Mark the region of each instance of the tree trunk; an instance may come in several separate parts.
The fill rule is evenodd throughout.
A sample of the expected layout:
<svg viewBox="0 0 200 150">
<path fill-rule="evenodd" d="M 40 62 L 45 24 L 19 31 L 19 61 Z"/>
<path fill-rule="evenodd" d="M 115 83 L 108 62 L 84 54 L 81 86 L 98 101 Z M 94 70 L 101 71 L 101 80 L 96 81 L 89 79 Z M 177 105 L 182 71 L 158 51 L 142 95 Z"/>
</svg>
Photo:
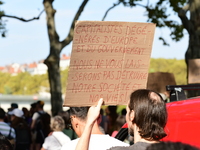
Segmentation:
<svg viewBox="0 0 200 150">
<path fill-rule="evenodd" d="M 45 59 L 44 63 L 47 65 L 48 69 L 48 75 L 50 87 L 51 99 L 51 103 L 52 109 L 51 109 L 53 117 L 54 116 L 58 114 L 58 112 L 62 111 L 62 103 L 63 105 L 62 95 L 61 91 L 62 91 L 61 83 L 60 72 L 60 65 L 59 67 L 60 58 L 61 44 L 56 42 L 52 42 L 50 45 L 50 52 L 49 56 Z"/>
<path fill-rule="evenodd" d="M 179 15 L 180 18 L 185 29 L 188 31 L 189 35 L 189 44 L 187 50 L 185 54 L 185 59 L 187 66 L 187 73 L 188 75 L 189 63 L 188 65 L 189 59 L 195 59 L 200 58 L 200 1 L 198 0 L 189 0 L 188 4 L 183 8 L 180 10 Z M 191 91 L 189 92 L 188 93 L 188 97 L 192 97 L 195 96 L 200 95 L 200 91 Z M 186 14 L 188 10 L 190 13 L 190 17 L 188 20 L 188 16 L 187 18 Z M 187 78 L 188 80 L 188 76 L 187 74 Z"/>
<path fill-rule="evenodd" d="M 71 42 L 73 38 L 74 29 L 75 25 L 75 21 L 78 20 L 78 19 L 87 3 L 90 0 L 83 0 L 83 1 L 76 14 L 71 24 L 71 27 L 67 37 L 62 41 L 59 41 L 59 36 L 56 31 L 55 24 L 55 20 L 54 18 L 56 11 L 53 7 L 52 2 L 53 4 L 54 0 L 43 0 L 43 4 L 45 9 L 47 22 L 47 27 L 50 44 L 50 53 L 48 57 L 46 58 L 44 63 L 47 65 L 48 69 L 48 74 L 50 86 L 51 102 L 52 110 L 52 114 L 53 116 L 57 115 L 58 112 L 62 110 L 62 106 L 63 102 L 62 97 L 62 91 L 60 73 L 60 68 L 59 64 L 60 60 L 60 54 L 63 48 Z"/>
<path fill-rule="evenodd" d="M 62 89 L 61 85 L 60 70 L 59 63 L 60 59 L 59 54 L 54 54 L 53 56 L 49 55 L 45 61 L 45 63 L 48 67 L 48 74 L 50 86 L 51 99 L 51 103 L 52 109 L 51 108 L 52 114 L 53 116 L 57 115 L 58 112 L 62 111 L 62 105 L 63 103 L 61 89 Z M 50 51 L 57 51 L 53 48 L 52 47 Z"/>
</svg>

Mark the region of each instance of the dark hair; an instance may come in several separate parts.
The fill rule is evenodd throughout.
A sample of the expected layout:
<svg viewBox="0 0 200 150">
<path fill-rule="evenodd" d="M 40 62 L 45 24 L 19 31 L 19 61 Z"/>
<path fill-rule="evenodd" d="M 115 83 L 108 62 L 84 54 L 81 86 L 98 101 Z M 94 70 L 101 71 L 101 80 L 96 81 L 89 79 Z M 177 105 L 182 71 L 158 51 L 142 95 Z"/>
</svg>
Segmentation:
<svg viewBox="0 0 200 150">
<path fill-rule="evenodd" d="M 13 146 L 12 145 L 9 141 L 5 136 L 0 134 L 0 150 L 13 150 Z"/>
<path fill-rule="evenodd" d="M 134 110 L 134 118 L 133 123 L 135 123 L 139 128 L 139 133 L 142 138 L 149 140 L 159 140 L 166 136 L 166 134 L 164 130 L 167 120 L 167 112 L 165 103 L 161 96 L 157 93 L 151 90 L 144 89 L 140 89 L 133 92 L 130 97 L 130 101 L 128 106 L 130 110 Z"/>
<path fill-rule="evenodd" d="M 161 143 L 150 144 L 152 145 L 148 146 L 146 150 L 161 150 L 159 149 L 166 150 L 197 150 L 199 149 L 195 147 L 188 144 L 186 144 L 179 142 L 159 142 Z"/>
<path fill-rule="evenodd" d="M 121 115 L 124 115 L 125 116 L 127 112 L 125 108 L 123 110 L 122 108 Z"/>
<path fill-rule="evenodd" d="M 40 100 L 36 102 L 36 105 L 40 107 L 38 108 L 43 108 L 44 104 L 44 103 L 45 102 Z"/>
<path fill-rule="evenodd" d="M 11 108 L 18 108 L 18 104 L 16 103 L 11 103 Z"/>
<path fill-rule="evenodd" d="M 89 107 L 71 107 L 70 110 L 70 115 L 74 115 L 75 116 L 81 120 L 86 121 L 87 117 L 87 115 Z"/>
<path fill-rule="evenodd" d="M 36 108 L 37 103 L 35 102 L 31 104 L 32 109 L 33 108 Z"/>
<path fill-rule="evenodd" d="M 0 119 L 4 119 L 5 117 L 5 112 L 1 107 L 0 109 Z"/>
<path fill-rule="evenodd" d="M 65 128 L 68 129 L 70 128 L 70 116 L 69 111 L 61 111 L 57 114 L 62 117 L 65 123 Z"/>
</svg>

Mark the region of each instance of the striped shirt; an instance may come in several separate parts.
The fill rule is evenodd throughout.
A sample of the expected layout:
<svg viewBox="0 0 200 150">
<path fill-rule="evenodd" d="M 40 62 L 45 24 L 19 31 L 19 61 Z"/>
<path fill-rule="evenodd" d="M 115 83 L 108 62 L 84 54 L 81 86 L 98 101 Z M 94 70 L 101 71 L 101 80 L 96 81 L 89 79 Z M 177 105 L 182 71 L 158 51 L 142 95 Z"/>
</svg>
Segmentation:
<svg viewBox="0 0 200 150">
<path fill-rule="evenodd" d="M 4 122 L 0 122 L 0 133 L 5 136 L 8 137 L 10 130 L 11 128 L 11 137 L 15 139 L 16 137 L 15 130 L 8 125 L 8 124 Z"/>
</svg>

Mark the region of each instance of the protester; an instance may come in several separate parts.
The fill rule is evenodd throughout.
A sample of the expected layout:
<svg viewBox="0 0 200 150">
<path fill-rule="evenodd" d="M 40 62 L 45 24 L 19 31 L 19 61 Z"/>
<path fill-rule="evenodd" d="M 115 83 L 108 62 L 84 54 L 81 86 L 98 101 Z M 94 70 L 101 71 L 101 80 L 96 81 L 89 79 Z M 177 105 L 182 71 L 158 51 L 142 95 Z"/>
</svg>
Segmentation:
<svg viewBox="0 0 200 150">
<path fill-rule="evenodd" d="M 110 148 L 113 146 L 128 146 L 128 144 L 120 141 L 114 138 L 104 134 L 100 131 L 99 126 L 97 122 L 97 120 L 95 120 L 90 133 L 92 134 L 91 136 L 89 149 L 92 150 L 105 150 Z M 87 115 L 89 107 L 71 107 L 70 109 L 71 121 L 72 127 L 76 133 L 78 137 L 82 137 L 82 134 L 87 124 L 86 123 L 87 119 Z M 79 138 L 74 140 L 73 140 L 64 145 L 61 150 L 75 150 L 77 144 L 79 140 Z"/>
<path fill-rule="evenodd" d="M 35 112 L 37 111 L 36 108 L 37 103 L 35 102 L 30 105 L 31 106 L 29 111 L 30 113 L 31 118 Z M 33 119 L 31 119 L 31 120 L 32 120 Z"/>
<path fill-rule="evenodd" d="M 33 115 L 32 118 L 31 128 L 32 132 L 32 139 L 31 150 L 40 150 L 44 141 L 44 140 L 48 135 L 50 131 L 50 115 L 43 110 L 44 104 L 44 102 L 39 100 L 39 101 L 36 102 L 36 111 Z M 45 115 L 47 116 L 44 116 Z"/>
<path fill-rule="evenodd" d="M 24 115 L 23 111 L 17 108 L 16 108 L 9 112 L 9 115 L 11 115 L 11 127 L 15 129 L 16 136 L 15 149 L 16 150 L 28 150 L 30 146 L 31 142 L 30 128 L 29 127 L 24 118 L 23 113 Z"/>
<path fill-rule="evenodd" d="M 0 134 L 1 134 L 8 138 L 10 142 L 14 145 L 15 143 L 16 133 L 15 135 L 15 130 L 6 123 L 4 122 L 5 114 L 6 114 L 4 110 L 1 108 L 0 109 Z"/>
<path fill-rule="evenodd" d="M 133 136 L 134 134 L 134 144 L 129 147 L 114 147 L 109 150 L 120 150 L 124 149 L 131 150 L 144 150 L 150 145 L 154 143 L 158 143 L 160 139 L 161 139 L 166 136 L 166 134 L 164 130 L 167 120 L 167 112 L 165 103 L 161 96 L 157 93 L 153 91 L 145 89 L 140 89 L 133 92 L 130 97 L 130 101 L 128 103 L 126 108 L 127 112 L 126 117 L 126 121 L 128 125 L 129 130 L 129 134 Z M 88 113 L 88 117 L 86 125 L 83 133 L 77 145 L 76 150 L 88 150 L 89 143 L 93 125 L 98 117 L 103 100 L 101 99 L 100 99 L 97 106 L 96 107 L 94 106 L 90 107 L 90 109 Z"/>
<path fill-rule="evenodd" d="M 65 123 L 61 116 L 56 116 L 52 118 L 51 123 L 51 129 L 54 131 L 47 137 L 46 137 L 41 150 L 60 150 L 63 145 L 68 142 L 71 141 L 69 137 L 62 132 L 63 128 L 64 130 L 65 124 Z"/>
<path fill-rule="evenodd" d="M 146 150 L 200 150 L 196 147 L 192 146 L 191 145 L 179 142 L 161 142 L 153 144 L 152 144 L 149 146 L 148 146 Z"/>
<path fill-rule="evenodd" d="M 3 135 L 0 134 L 0 150 L 14 150 L 13 146 L 11 144 L 7 138 Z"/>
<path fill-rule="evenodd" d="M 65 123 L 65 128 L 63 130 L 64 135 L 65 134 L 72 140 L 76 139 L 77 137 L 76 132 L 75 134 L 74 130 L 71 129 L 70 116 L 69 111 L 62 111 L 57 114 L 60 116 L 61 116 Z"/>
<path fill-rule="evenodd" d="M 30 126 L 32 121 L 32 116 L 31 118 L 29 110 L 25 107 L 23 107 L 22 110 L 24 114 L 24 118 L 26 122 L 28 125 L 29 126 Z"/>
</svg>

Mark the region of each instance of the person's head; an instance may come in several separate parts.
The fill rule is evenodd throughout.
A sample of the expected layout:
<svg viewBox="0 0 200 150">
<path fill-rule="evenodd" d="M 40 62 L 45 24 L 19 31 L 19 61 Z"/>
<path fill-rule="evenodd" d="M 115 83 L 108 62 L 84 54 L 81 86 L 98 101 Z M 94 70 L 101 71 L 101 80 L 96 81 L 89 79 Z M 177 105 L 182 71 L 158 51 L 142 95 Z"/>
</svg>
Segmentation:
<svg viewBox="0 0 200 150">
<path fill-rule="evenodd" d="M 54 131 L 62 131 L 65 127 L 65 123 L 61 116 L 54 116 L 51 120 L 51 129 Z"/>
<path fill-rule="evenodd" d="M 5 117 L 5 113 L 4 109 L 0 108 L 0 118 L 2 121 Z"/>
<path fill-rule="evenodd" d="M 13 146 L 11 144 L 7 138 L 3 135 L 0 135 L 0 150 L 14 150 Z"/>
<path fill-rule="evenodd" d="M 79 137 L 80 137 L 83 131 L 83 129 L 85 125 L 87 119 L 87 115 L 89 107 L 71 107 L 70 110 L 70 115 L 71 123 L 72 127 L 78 136 Z"/>
<path fill-rule="evenodd" d="M 40 110 L 41 109 L 43 109 L 44 103 L 45 102 L 40 100 L 36 102 L 36 108 Z"/>
<path fill-rule="evenodd" d="M 13 118 L 19 117 L 17 118 L 22 118 L 24 114 L 23 111 L 17 108 L 16 108 L 11 111 L 7 113 L 10 115 L 11 115 L 11 121 L 15 119 Z"/>
<path fill-rule="evenodd" d="M 25 117 L 29 117 L 30 114 L 27 108 L 25 107 L 23 107 L 22 110 L 24 114 Z"/>
<path fill-rule="evenodd" d="M 153 144 L 152 144 L 149 146 L 148 146 L 146 150 L 198 150 L 198 148 L 191 146 L 191 145 L 179 142 L 161 142 Z"/>
<path fill-rule="evenodd" d="M 138 129 L 137 130 L 138 132 L 141 137 L 142 138 L 150 141 L 159 140 L 166 136 L 166 134 L 164 130 L 167 120 L 167 112 L 165 103 L 161 96 L 157 93 L 153 91 L 146 89 L 140 89 L 133 92 L 130 97 L 130 100 L 127 105 L 127 111 L 126 120 L 128 124 L 129 130 L 130 135 L 133 135 L 134 130 Z"/>
<path fill-rule="evenodd" d="M 11 110 L 16 109 L 14 108 L 18 108 L 18 104 L 16 103 L 11 103 Z"/>
</svg>

